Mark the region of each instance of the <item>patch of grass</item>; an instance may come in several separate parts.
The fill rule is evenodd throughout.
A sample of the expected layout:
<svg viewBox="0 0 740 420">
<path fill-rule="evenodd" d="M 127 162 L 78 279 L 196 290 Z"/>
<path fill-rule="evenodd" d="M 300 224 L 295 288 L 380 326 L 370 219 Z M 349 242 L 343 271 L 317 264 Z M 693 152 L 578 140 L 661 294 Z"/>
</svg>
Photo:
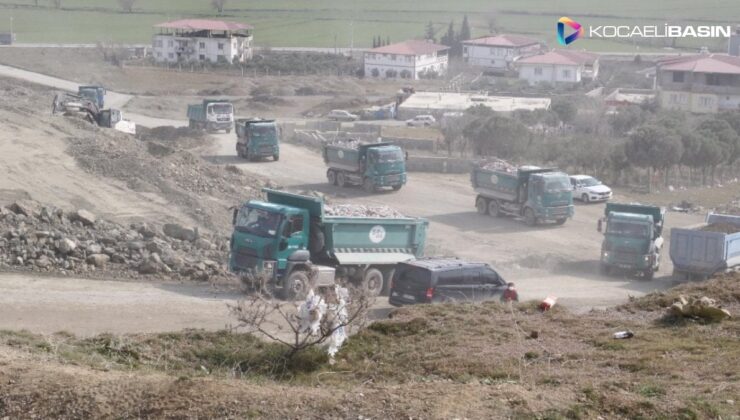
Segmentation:
<svg viewBox="0 0 740 420">
<path fill-rule="evenodd" d="M 662 386 L 655 384 L 645 384 L 638 387 L 637 392 L 640 395 L 647 398 L 653 398 L 663 396 L 666 394 L 666 390 Z"/>
</svg>

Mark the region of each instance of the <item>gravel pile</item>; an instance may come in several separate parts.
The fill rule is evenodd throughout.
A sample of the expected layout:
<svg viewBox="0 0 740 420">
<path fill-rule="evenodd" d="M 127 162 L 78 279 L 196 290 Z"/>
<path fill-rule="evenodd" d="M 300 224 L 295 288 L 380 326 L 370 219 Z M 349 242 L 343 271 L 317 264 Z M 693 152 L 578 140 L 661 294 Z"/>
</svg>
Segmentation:
<svg viewBox="0 0 740 420">
<path fill-rule="evenodd" d="M 406 218 L 407 216 L 387 206 L 372 206 L 349 204 L 342 204 L 340 205 L 325 205 L 324 209 L 325 215 L 329 216 L 352 217 L 367 217 L 390 218 Z"/>
<path fill-rule="evenodd" d="M 512 173 L 517 173 L 519 168 L 501 159 L 497 159 L 493 158 L 488 160 L 482 161 L 478 164 L 479 169 L 494 171 Z"/>
<path fill-rule="evenodd" d="M 29 200 L 21 200 L 0 209 L 0 269 L 23 269 L 40 272 L 52 272 L 60 274 L 88 275 L 98 273 L 117 278 L 138 278 L 143 275 L 154 276 L 164 279 L 205 281 L 231 277 L 227 271 L 228 241 L 222 238 L 201 234 L 197 228 L 189 228 L 174 224 L 167 224 L 161 227 L 147 224 L 133 224 L 125 226 L 97 218 L 93 213 L 82 209 L 67 213 L 53 206 L 45 206 Z"/>
<path fill-rule="evenodd" d="M 336 139 L 326 143 L 329 145 L 349 149 L 356 149 L 360 148 L 358 147 L 364 143 L 359 140 L 354 139 Z"/>
</svg>

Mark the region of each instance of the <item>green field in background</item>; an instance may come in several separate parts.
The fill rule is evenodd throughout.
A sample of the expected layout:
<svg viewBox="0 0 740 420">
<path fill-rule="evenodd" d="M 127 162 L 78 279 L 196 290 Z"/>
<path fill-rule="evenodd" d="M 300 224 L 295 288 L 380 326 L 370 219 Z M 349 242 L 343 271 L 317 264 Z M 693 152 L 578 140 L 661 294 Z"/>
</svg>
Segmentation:
<svg viewBox="0 0 740 420">
<path fill-rule="evenodd" d="M 450 20 L 454 20 L 458 29 L 463 16 L 467 13 L 473 28 L 473 36 L 488 33 L 489 20 L 493 17 L 500 32 L 527 34 L 555 46 L 555 27 L 558 16 L 568 16 L 584 24 L 662 24 L 666 22 L 682 24 L 736 24 L 727 17 L 740 17 L 740 0 L 660 0 L 656 1 L 634 0 L 613 1 L 565 0 L 460 0 L 456 1 L 414 0 L 228 0 L 223 16 L 219 16 L 210 6 L 210 0 L 138 0 L 135 5 L 135 13 L 121 13 L 117 0 L 62 0 L 62 10 L 53 9 L 51 0 L 40 0 L 37 8 L 34 0 L 0 0 L 0 32 L 9 30 L 11 15 L 19 42 L 56 43 L 92 43 L 100 41 L 127 43 L 148 43 L 154 31 L 152 24 L 183 17 L 218 18 L 250 23 L 255 26 L 255 44 L 268 46 L 349 47 L 353 38 L 355 47 L 371 46 L 373 36 L 378 35 L 396 41 L 423 36 L 427 23 L 432 21 L 439 35 L 444 33 Z M 582 48 L 600 51 L 635 51 L 635 46 L 628 43 L 602 40 L 579 40 L 578 45 Z M 701 46 L 723 49 L 723 40 L 682 40 L 675 46 L 695 48 Z M 644 46 L 640 50 L 654 50 L 662 45 Z"/>
</svg>

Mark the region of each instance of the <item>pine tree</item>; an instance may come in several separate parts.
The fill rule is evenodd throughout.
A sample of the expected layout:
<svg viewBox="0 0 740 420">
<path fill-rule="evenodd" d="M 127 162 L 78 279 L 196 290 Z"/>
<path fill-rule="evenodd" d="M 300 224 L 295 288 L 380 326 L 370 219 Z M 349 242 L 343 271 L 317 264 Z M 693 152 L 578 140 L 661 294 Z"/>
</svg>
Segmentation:
<svg viewBox="0 0 740 420">
<path fill-rule="evenodd" d="M 451 21 L 448 27 L 447 33 L 441 38 L 441 44 L 445 45 L 449 47 L 452 47 L 455 41 L 454 21 Z"/>
<path fill-rule="evenodd" d="M 434 42 L 436 41 L 435 36 L 435 30 L 432 22 L 431 21 L 426 25 L 425 39 L 430 40 Z"/>
<path fill-rule="evenodd" d="M 390 45 L 391 41 L 390 42 L 390 37 L 388 36 L 386 40 L 386 44 L 384 45 Z"/>
<path fill-rule="evenodd" d="M 471 39 L 471 32 L 467 16 L 465 14 L 461 27 L 459 40 L 462 41 Z"/>
<path fill-rule="evenodd" d="M 376 48 L 378 47 L 376 37 L 374 36 L 373 35 L 372 48 Z"/>
</svg>

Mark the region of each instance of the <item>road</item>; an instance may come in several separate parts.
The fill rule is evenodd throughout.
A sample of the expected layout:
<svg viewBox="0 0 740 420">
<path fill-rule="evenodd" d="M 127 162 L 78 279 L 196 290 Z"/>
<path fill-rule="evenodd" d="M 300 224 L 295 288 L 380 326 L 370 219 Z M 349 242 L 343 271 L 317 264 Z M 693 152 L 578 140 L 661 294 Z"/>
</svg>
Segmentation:
<svg viewBox="0 0 740 420">
<path fill-rule="evenodd" d="M 598 260 L 601 238 L 595 229 L 596 220 L 603 214 L 603 204 L 578 205 L 574 219 L 561 226 L 528 227 L 514 219 L 479 216 L 474 209 L 474 194 L 466 175 L 411 173 L 408 185 L 398 192 L 367 194 L 362 189 L 330 187 L 326 182 L 324 162 L 316 152 L 294 145 L 282 144 L 280 162 L 249 163 L 235 157 L 233 133 L 216 135 L 218 141 L 214 149 L 205 151 L 204 158 L 216 164 L 235 164 L 245 171 L 268 177 L 292 190 L 314 190 L 324 192 L 337 201 L 389 205 L 408 215 L 428 218 L 431 223 L 427 251 L 427 255 L 452 255 L 493 264 L 506 279 L 516 283 L 522 299 L 541 299 L 549 295 L 557 296 L 560 302 L 579 312 L 623 303 L 631 295 L 636 296 L 675 285 L 670 278 L 671 265 L 665 254 L 661 273 L 651 282 L 620 275 L 605 277 L 598 274 Z M 187 284 L 166 284 L 39 277 L 19 274 L 2 274 L 0 280 L 0 328 L 23 329 L 44 332 L 63 330 L 83 334 L 102 332 L 164 331 L 185 328 L 220 328 L 230 321 L 225 306 L 239 296 L 211 291 L 207 287 Z M 76 91 L 77 83 L 0 65 L 0 74 L 61 89 Z M 667 219 L 666 233 L 673 226 L 683 226 L 701 222 L 701 216 L 670 212 Z M 169 125 L 185 125 L 184 121 L 160 119 L 145 115 L 128 114 L 129 118 L 144 126 Z M 123 107 L 132 96 L 109 91 L 107 100 L 113 107 Z"/>
</svg>

